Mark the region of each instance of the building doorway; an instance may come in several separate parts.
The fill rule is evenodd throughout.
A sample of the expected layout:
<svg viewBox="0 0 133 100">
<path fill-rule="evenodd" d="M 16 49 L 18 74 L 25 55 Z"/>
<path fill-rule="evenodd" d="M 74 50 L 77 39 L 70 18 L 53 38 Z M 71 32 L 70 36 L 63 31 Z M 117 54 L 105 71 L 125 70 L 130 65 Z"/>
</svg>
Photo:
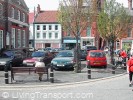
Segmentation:
<svg viewBox="0 0 133 100">
<path fill-rule="evenodd" d="M 51 44 L 49 43 L 45 43 L 45 49 L 47 47 L 51 47 Z"/>
</svg>

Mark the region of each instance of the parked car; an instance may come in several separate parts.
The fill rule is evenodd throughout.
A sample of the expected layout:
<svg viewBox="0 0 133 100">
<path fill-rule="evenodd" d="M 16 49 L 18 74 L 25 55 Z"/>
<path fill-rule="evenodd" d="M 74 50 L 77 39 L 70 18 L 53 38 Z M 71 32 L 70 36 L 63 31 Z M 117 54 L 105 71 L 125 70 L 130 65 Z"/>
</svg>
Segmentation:
<svg viewBox="0 0 133 100">
<path fill-rule="evenodd" d="M 95 46 L 86 45 L 85 48 L 88 52 L 91 50 L 97 50 L 97 47 Z"/>
<path fill-rule="evenodd" d="M 96 67 L 102 67 L 102 65 L 105 69 L 107 66 L 107 59 L 104 51 L 102 50 L 91 50 L 88 54 L 86 60 L 89 61 L 90 66 L 96 66 L 94 67 L 98 66 Z"/>
<path fill-rule="evenodd" d="M 86 50 L 82 49 L 80 52 L 80 59 L 82 60 L 86 60 L 87 52 Z"/>
<path fill-rule="evenodd" d="M 0 55 L 0 68 L 3 69 L 4 69 L 4 68 L 6 65 L 9 70 L 13 65 L 14 67 L 17 66 L 17 67 L 20 66 L 22 64 L 23 60 L 25 57 L 24 52 L 20 50 L 7 50 L 3 51 Z"/>
<path fill-rule="evenodd" d="M 44 61 L 45 65 L 47 65 L 51 63 L 51 61 L 53 58 L 54 57 L 52 53 L 45 51 L 36 51 L 32 53 L 31 57 L 27 58 L 23 60 L 23 66 L 35 66 L 36 61 L 40 60 L 40 59 Z"/>
<path fill-rule="evenodd" d="M 56 51 L 51 47 L 47 47 L 42 49 L 45 51 L 50 51 L 48 52 Z"/>
<path fill-rule="evenodd" d="M 51 64 L 53 64 L 54 69 L 73 69 L 75 64 L 74 53 L 74 51 L 72 50 L 63 50 L 62 52 L 61 50 L 51 62 Z"/>
</svg>

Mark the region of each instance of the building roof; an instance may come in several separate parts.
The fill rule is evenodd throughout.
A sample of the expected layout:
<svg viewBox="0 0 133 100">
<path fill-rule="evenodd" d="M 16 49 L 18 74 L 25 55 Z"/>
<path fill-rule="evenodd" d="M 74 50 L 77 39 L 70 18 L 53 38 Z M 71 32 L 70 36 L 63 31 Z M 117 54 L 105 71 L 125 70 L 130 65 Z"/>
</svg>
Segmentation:
<svg viewBox="0 0 133 100">
<path fill-rule="evenodd" d="M 34 13 L 32 12 L 30 13 L 29 14 L 29 24 L 32 24 L 34 21 Z"/>
<path fill-rule="evenodd" d="M 58 21 L 58 11 L 40 11 L 40 12 L 37 16 L 35 20 L 35 23 L 57 23 Z"/>
</svg>

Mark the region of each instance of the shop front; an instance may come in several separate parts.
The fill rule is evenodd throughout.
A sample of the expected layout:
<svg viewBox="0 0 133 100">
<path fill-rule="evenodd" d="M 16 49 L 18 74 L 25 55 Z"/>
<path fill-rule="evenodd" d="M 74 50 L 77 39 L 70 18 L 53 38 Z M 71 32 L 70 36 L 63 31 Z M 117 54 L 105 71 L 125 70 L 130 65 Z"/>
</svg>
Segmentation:
<svg viewBox="0 0 133 100">
<path fill-rule="evenodd" d="M 125 38 L 121 40 L 121 49 L 123 49 L 127 51 L 127 52 L 132 49 L 130 48 L 133 48 L 133 38 Z"/>
<path fill-rule="evenodd" d="M 66 49 L 74 49 L 74 48 L 76 45 L 76 38 L 72 37 L 64 37 L 63 40 L 63 44 Z M 78 43 L 80 44 L 80 39 L 78 39 Z"/>
<path fill-rule="evenodd" d="M 85 45 L 95 46 L 95 37 L 81 37 L 81 44 L 80 42 L 81 49 L 84 48 Z"/>
</svg>

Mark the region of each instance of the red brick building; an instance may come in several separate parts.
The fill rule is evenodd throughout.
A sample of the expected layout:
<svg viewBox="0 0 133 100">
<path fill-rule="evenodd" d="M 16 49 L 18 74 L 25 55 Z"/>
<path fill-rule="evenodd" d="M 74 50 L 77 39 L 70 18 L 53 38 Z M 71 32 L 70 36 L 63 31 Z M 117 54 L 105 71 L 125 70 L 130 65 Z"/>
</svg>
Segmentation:
<svg viewBox="0 0 133 100">
<path fill-rule="evenodd" d="M 17 48 L 24 47 L 28 47 L 29 43 L 29 31 L 28 16 L 29 10 L 24 0 L 0 0 L 0 24 L 1 22 L 0 27 L 0 49 L 5 47 L 12 48 L 10 47 Z"/>
</svg>

